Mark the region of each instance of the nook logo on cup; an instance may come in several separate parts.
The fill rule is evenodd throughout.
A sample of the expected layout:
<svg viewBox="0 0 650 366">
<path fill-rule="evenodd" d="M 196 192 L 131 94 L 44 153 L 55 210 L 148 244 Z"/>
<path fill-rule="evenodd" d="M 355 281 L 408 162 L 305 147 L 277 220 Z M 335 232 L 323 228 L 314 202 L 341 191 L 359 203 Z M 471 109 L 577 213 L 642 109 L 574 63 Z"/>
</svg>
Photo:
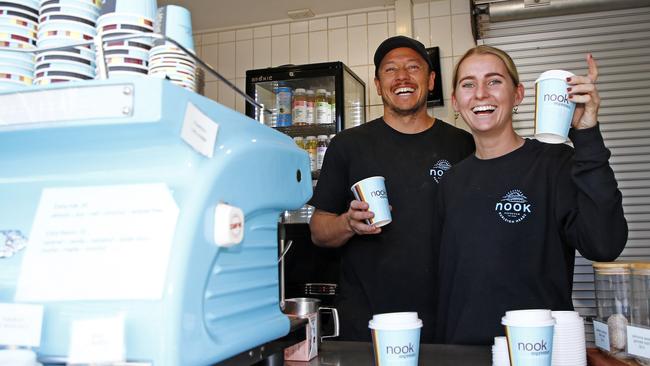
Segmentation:
<svg viewBox="0 0 650 366">
<path fill-rule="evenodd" d="M 369 322 L 369 327 L 372 333 L 373 344 L 376 366 L 392 365 L 407 366 L 418 366 L 420 331 L 422 326 L 422 322 L 418 317 L 417 312 L 400 312 L 396 313 L 375 314 Z"/>
<path fill-rule="evenodd" d="M 568 97 L 566 78 L 575 75 L 567 71 L 561 70 L 550 70 L 541 74 L 535 82 L 536 99 L 535 97 L 535 138 L 543 142 L 552 143 L 562 143 L 566 142 L 575 108 L 575 103 L 571 102 Z"/>
<path fill-rule="evenodd" d="M 374 212 L 374 217 L 365 221 L 370 225 L 374 225 L 377 227 L 381 227 L 388 224 L 392 221 L 392 218 L 389 206 L 387 192 L 385 186 L 385 178 L 380 176 L 374 176 L 372 177 L 366 178 L 354 184 L 351 188 L 351 190 L 357 200 L 363 201 L 369 203 L 369 211 Z"/>
<path fill-rule="evenodd" d="M 555 321 L 550 310 L 523 310 L 507 311 L 505 316 L 502 319 L 502 323 L 505 327 L 510 359 L 511 366 L 551 366 L 552 360 L 553 332 Z"/>
</svg>

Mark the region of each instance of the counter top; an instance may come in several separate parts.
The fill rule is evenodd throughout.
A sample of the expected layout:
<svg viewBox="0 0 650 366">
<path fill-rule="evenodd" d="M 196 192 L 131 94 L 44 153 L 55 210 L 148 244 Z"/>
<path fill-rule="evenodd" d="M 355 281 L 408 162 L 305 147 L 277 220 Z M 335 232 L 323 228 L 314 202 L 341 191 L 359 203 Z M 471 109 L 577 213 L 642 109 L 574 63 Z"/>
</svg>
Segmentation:
<svg viewBox="0 0 650 366">
<path fill-rule="evenodd" d="M 420 344 L 419 365 L 454 366 L 491 366 L 491 351 L 489 346 L 470 346 L 427 344 Z M 372 344 L 363 342 L 345 342 L 329 341 L 322 343 L 317 357 L 309 362 L 299 362 L 285 361 L 284 365 L 291 366 L 298 366 L 302 365 L 317 366 L 353 366 L 374 365 Z"/>
</svg>

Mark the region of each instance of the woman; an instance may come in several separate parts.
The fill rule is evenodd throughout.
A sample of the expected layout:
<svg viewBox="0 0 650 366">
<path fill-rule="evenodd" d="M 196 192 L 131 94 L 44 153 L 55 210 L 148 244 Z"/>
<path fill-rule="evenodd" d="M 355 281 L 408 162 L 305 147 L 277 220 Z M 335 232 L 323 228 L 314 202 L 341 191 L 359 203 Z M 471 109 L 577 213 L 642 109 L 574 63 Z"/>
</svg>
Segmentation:
<svg viewBox="0 0 650 366">
<path fill-rule="evenodd" d="M 513 129 L 512 114 L 525 95 L 512 59 L 504 51 L 488 46 L 479 46 L 469 50 L 459 61 L 454 72 L 452 104 L 469 126 L 476 144 L 476 153 L 458 164 L 445 175 L 438 192 L 439 211 L 435 224 L 441 236 L 439 282 L 439 303 L 436 328 L 437 340 L 443 343 L 468 344 L 492 344 L 493 337 L 504 333 L 500 321 L 506 310 L 538 308 L 570 311 L 575 249 L 588 259 L 596 261 L 613 261 L 623 250 L 627 237 L 627 227 L 622 208 L 622 200 L 613 172 L 608 164 L 609 152 L 604 145 L 597 123 L 597 116 L 600 100 L 595 86 L 597 67 L 591 55 L 587 55 L 588 75 L 570 77 L 567 92 L 570 100 L 577 103 L 570 134 L 575 150 L 564 144 L 548 144 L 520 137 Z"/>
</svg>

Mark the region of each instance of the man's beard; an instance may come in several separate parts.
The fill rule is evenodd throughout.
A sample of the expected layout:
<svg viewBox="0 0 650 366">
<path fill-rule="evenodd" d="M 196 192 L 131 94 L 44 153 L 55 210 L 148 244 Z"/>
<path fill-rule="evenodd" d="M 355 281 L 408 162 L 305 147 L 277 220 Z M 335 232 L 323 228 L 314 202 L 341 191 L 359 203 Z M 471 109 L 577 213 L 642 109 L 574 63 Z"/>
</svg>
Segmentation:
<svg viewBox="0 0 650 366">
<path fill-rule="evenodd" d="M 405 109 L 398 109 L 395 105 L 390 103 L 388 99 L 382 94 L 381 96 L 384 106 L 388 106 L 391 111 L 400 116 L 408 116 L 413 115 L 420 111 L 422 108 L 426 108 L 426 101 L 427 103 L 426 97 L 420 98 L 422 99 L 411 108 Z"/>
</svg>

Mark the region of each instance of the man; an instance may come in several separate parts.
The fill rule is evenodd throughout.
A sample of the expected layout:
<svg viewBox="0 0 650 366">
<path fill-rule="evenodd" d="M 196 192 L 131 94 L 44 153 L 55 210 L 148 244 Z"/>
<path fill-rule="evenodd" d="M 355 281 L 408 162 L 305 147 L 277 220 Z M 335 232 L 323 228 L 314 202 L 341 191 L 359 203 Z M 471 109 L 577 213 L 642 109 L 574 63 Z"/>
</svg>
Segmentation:
<svg viewBox="0 0 650 366">
<path fill-rule="evenodd" d="M 404 36 L 397 36 L 385 40 L 378 48 L 374 56 L 376 90 L 383 100 L 384 116 L 357 127 L 343 131 L 332 140 L 325 157 L 318 183 L 311 204 L 317 208 L 310 222 L 313 243 L 326 247 L 342 247 L 340 291 L 337 301 L 341 322 L 341 340 L 370 341 L 368 322 L 374 314 L 390 312 L 417 311 L 424 324 L 421 336 L 422 342 L 432 342 L 434 327 L 432 322 L 435 304 L 434 283 L 437 270 L 436 246 L 431 230 L 434 203 L 437 185 L 445 171 L 472 152 L 474 145 L 470 134 L 428 115 L 426 105 L 427 93 L 433 89 L 435 74 L 426 50 L 420 42 Z M 366 219 L 373 217 L 366 203 L 354 199 L 349 188 L 358 181 L 371 176 L 385 176 L 388 198 L 392 208 L 393 222 L 380 228 L 365 223 Z"/>
</svg>

